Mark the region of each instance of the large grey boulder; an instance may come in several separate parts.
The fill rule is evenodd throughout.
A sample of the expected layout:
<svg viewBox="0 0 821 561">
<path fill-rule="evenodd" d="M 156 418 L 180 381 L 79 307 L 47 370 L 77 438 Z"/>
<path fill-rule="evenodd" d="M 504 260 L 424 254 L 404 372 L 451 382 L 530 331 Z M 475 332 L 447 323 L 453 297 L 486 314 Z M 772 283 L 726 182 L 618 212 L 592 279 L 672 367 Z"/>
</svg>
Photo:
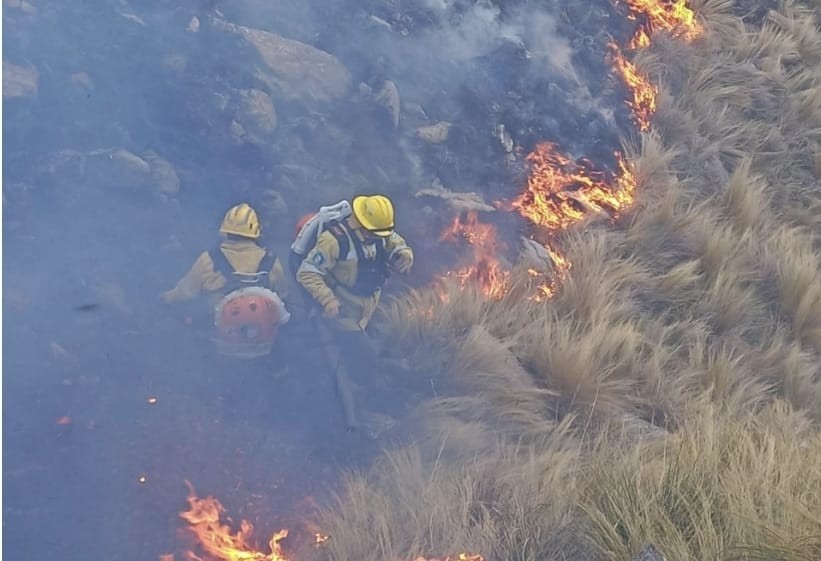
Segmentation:
<svg viewBox="0 0 821 561">
<path fill-rule="evenodd" d="M 266 83 L 279 99 L 307 102 L 327 102 L 346 95 L 351 85 L 351 75 L 336 57 L 326 52 L 296 40 L 288 39 L 274 33 L 238 25 L 215 18 L 212 22 L 216 28 L 241 35 L 257 49 L 266 68 L 260 68 L 257 77 Z"/>
</svg>

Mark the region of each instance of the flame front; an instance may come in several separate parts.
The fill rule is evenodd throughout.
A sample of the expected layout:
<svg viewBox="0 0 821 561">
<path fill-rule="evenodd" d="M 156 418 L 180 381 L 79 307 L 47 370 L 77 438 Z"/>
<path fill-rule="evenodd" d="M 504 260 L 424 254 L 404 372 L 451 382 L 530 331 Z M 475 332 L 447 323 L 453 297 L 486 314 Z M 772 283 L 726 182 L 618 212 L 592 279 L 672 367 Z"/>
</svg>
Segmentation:
<svg viewBox="0 0 821 561">
<path fill-rule="evenodd" d="M 665 29 L 673 32 L 675 36 L 689 42 L 696 38 L 702 33 L 702 29 L 695 16 L 694 12 L 686 4 L 686 0 L 623 0 L 630 12 L 628 16 L 631 19 L 638 19 L 641 15 L 646 23 L 640 26 L 627 46 L 632 50 L 649 46 L 652 33 L 659 29 Z"/>
<path fill-rule="evenodd" d="M 186 552 L 187 558 L 192 561 L 287 561 L 281 550 L 280 541 L 289 535 L 287 530 L 280 530 L 271 537 L 268 546 L 271 553 L 265 553 L 256 549 L 251 542 L 253 531 L 253 525 L 244 519 L 240 524 L 240 528 L 235 534 L 229 526 L 220 521 L 225 510 L 221 503 L 214 497 L 198 498 L 189 483 L 189 494 L 187 498 L 190 509 L 179 514 L 189 524 L 188 529 L 196 539 L 205 556 L 204 558 L 191 551 Z"/>
<path fill-rule="evenodd" d="M 559 152 L 554 143 L 542 143 L 526 158 L 531 167 L 526 190 L 510 204 L 523 216 L 542 229 L 553 233 L 564 230 L 593 213 L 606 212 L 612 216 L 631 204 L 633 199 L 633 189 L 612 189 L 608 181 L 607 173 L 595 169 L 588 160 L 574 161 Z M 623 164 L 623 157 L 617 152 L 616 159 Z"/>
<path fill-rule="evenodd" d="M 631 93 L 632 98 L 625 103 L 631 108 L 636 126 L 643 132 L 648 131 L 650 127 L 650 120 L 656 109 L 657 99 L 659 91 L 658 87 L 650 82 L 647 77 L 639 72 L 635 65 L 626 58 L 619 47 L 613 42 L 608 45 L 610 52 L 610 59 L 614 67 L 615 72 L 619 75 Z"/>
<path fill-rule="evenodd" d="M 631 51 L 650 46 L 652 34 L 659 29 L 664 29 L 672 32 L 674 36 L 687 41 L 692 41 L 702 33 L 702 29 L 693 12 L 686 4 L 685 0 L 666 1 L 662 0 L 625 0 L 629 10 L 628 18 L 635 20 L 643 19 L 643 23 L 638 28 L 627 46 Z M 649 130 L 651 117 L 656 109 L 656 100 L 659 92 L 658 87 L 650 82 L 624 55 L 617 45 L 612 43 L 608 45 L 611 61 L 617 73 L 631 92 L 632 98 L 626 102 L 632 111 L 635 123 L 641 132 Z"/>
<path fill-rule="evenodd" d="M 472 259 L 471 264 L 447 273 L 444 277 L 456 279 L 460 285 L 464 287 L 470 282 L 477 282 L 486 296 L 493 299 L 501 298 L 507 291 L 509 284 L 510 272 L 503 268 L 497 257 L 497 251 L 501 245 L 497 240 L 496 229 L 493 225 L 480 222 L 476 211 L 469 211 L 456 216 L 451 226 L 443 232 L 440 241 L 455 243 L 464 242 L 472 248 Z"/>
</svg>

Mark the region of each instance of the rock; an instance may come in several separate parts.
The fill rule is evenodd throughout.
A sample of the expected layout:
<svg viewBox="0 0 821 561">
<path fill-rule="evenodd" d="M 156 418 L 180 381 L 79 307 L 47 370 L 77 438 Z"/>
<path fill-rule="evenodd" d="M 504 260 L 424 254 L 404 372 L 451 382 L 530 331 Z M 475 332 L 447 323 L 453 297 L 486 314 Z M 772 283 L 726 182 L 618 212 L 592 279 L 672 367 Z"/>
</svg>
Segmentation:
<svg viewBox="0 0 821 561">
<path fill-rule="evenodd" d="M 277 117 L 271 97 L 263 91 L 257 89 L 241 90 L 237 121 L 247 133 L 261 141 L 266 141 L 277 125 Z"/>
<path fill-rule="evenodd" d="M 3 60 L 3 98 L 36 96 L 38 92 L 39 73 L 32 65 L 26 68 L 15 65 Z"/>
<path fill-rule="evenodd" d="M 151 165 L 139 156 L 125 149 L 100 149 L 77 155 L 83 163 L 81 173 L 103 183 L 126 186 L 133 185 L 140 185 L 147 182 L 151 169 Z M 72 153 L 66 151 L 55 159 L 55 166 L 61 167 Z M 64 171 L 55 167 L 53 171 L 59 171 L 60 175 L 65 175 Z"/>
<path fill-rule="evenodd" d="M 141 156 L 124 149 L 101 149 L 84 153 L 63 151 L 50 161 L 46 169 L 54 173 L 65 175 L 65 164 L 75 161 L 81 162 L 80 172 L 83 176 L 92 178 L 96 181 L 134 188 L 153 188 L 161 195 L 168 197 L 179 193 L 180 181 L 174 168 L 169 162 L 150 150 Z"/>
<path fill-rule="evenodd" d="M 497 210 L 494 207 L 485 203 L 482 197 L 474 192 L 468 192 L 458 193 L 445 188 L 438 181 L 429 188 L 417 191 L 414 196 L 418 198 L 425 196 L 430 196 L 445 199 L 452 208 L 458 211 L 467 210 L 490 212 Z"/>
<path fill-rule="evenodd" d="M 494 135 L 498 140 L 502 146 L 505 152 L 509 154 L 513 152 L 514 147 L 514 143 L 511 137 L 504 124 L 498 124 L 495 129 Z"/>
<path fill-rule="evenodd" d="M 166 160 L 160 157 L 155 152 L 149 152 L 144 155 L 150 165 L 151 179 L 156 186 L 160 194 L 168 196 L 174 196 L 179 192 L 180 184 L 179 178 L 173 166 Z"/>
<path fill-rule="evenodd" d="M 239 34 L 256 48 L 267 68 L 259 72 L 259 78 L 266 82 L 278 95 L 287 100 L 324 102 L 339 98 L 347 94 L 351 84 L 351 76 L 345 67 L 331 54 L 301 42 L 285 38 L 273 33 L 234 24 L 215 18 L 212 22 L 216 28 Z"/>
<path fill-rule="evenodd" d="M 375 101 L 387 110 L 390 116 L 394 128 L 398 128 L 400 116 L 400 99 L 398 89 L 393 81 L 386 80 L 381 89 L 375 94 Z"/>
<path fill-rule="evenodd" d="M 434 144 L 438 144 L 443 142 L 447 139 L 452 123 L 440 121 L 432 125 L 421 127 L 416 130 L 416 135 L 424 141 Z"/>
<path fill-rule="evenodd" d="M 666 561 L 666 559 L 652 544 L 648 544 L 638 555 L 634 557 L 632 561 Z"/>
<path fill-rule="evenodd" d="M 382 28 L 388 31 L 393 31 L 391 24 L 385 20 L 374 15 L 369 15 L 367 19 L 368 25 L 371 27 Z"/>
<path fill-rule="evenodd" d="M 550 274 L 554 269 L 554 262 L 550 252 L 540 243 L 528 238 L 521 237 L 522 247 L 519 256 L 519 263 L 542 274 Z"/>
</svg>

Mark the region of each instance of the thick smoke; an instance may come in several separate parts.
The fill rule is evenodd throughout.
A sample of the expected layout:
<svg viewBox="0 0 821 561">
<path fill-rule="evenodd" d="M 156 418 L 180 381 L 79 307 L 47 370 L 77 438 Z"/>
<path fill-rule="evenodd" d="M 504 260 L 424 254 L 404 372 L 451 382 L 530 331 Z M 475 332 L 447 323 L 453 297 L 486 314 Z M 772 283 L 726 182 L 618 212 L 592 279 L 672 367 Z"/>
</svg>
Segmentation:
<svg viewBox="0 0 821 561">
<path fill-rule="evenodd" d="M 261 211 L 266 244 L 284 255 L 299 214 L 360 192 L 385 191 L 398 201 L 399 227 L 417 249 L 419 267 L 411 283 L 422 284 L 443 265 L 437 238 L 452 212 L 438 201 L 413 198 L 413 193 L 432 184 L 481 193 L 488 202 L 517 194 L 524 176 L 522 156 L 540 140 L 555 140 L 573 155 L 608 156 L 618 135 L 603 48 L 608 4 L 604 1 L 582 29 L 567 22 L 564 2 L 368 1 L 99 1 L 6 0 L 3 13 L 4 444 L 8 552 L 18 558 L 61 556 L 73 550 L 89 558 L 154 558 L 175 543 L 174 529 L 186 478 L 223 496 L 236 512 L 252 494 L 267 497 L 267 504 L 244 505 L 273 524 L 273 512 L 291 507 L 294 497 L 313 492 L 310 479 L 329 484 L 335 475 L 323 466 L 363 464 L 372 445 L 340 439 L 334 393 L 311 333 L 293 334 L 298 368 L 281 381 L 213 358 L 208 311 L 202 302 L 171 308 L 158 299 L 188 268 L 199 253 L 217 243 L 217 225 L 228 206 L 245 199 Z M 380 395 L 366 379 L 364 394 Z M 156 407 L 145 404 L 151 394 L 160 397 Z"/>
</svg>

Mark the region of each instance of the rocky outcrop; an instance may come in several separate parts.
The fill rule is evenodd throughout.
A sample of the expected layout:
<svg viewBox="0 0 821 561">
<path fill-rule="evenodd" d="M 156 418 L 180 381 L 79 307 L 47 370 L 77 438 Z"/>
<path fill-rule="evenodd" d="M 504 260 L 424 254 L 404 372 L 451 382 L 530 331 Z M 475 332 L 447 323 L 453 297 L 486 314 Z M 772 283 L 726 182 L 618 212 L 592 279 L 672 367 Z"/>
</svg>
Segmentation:
<svg viewBox="0 0 821 561">
<path fill-rule="evenodd" d="M 216 28 L 239 34 L 255 47 L 266 67 L 260 69 L 257 77 L 270 86 L 272 92 L 286 100 L 325 102 L 342 97 L 348 92 L 351 82 L 350 74 L 337 58 L 326 52 L 301 42 L 285 38 L 277 34 L 230 23 L 219 19 L 213 19 Z"/>
</svg>

